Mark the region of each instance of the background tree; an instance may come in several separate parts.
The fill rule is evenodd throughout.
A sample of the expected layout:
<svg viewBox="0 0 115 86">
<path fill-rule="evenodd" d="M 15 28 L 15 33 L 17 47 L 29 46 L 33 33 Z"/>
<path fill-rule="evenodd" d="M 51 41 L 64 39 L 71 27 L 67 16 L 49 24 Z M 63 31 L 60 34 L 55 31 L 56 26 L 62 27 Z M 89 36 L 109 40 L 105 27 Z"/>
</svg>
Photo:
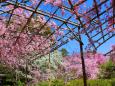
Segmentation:
<svg viewBox="0 0 115 86">
<path fill-rule="evenodd" d="M 101 65 L 101 71 L 99 77 L 103 79 L 108 79 L 115 78 L 115 64 L 110 60 L 104 64 Z"/>
<path fill-rule="evenodd" d="M 68 56 L 69 52 L 64 48 L 63 48 L 60 50 L 63 57 Z"/>
</svg>

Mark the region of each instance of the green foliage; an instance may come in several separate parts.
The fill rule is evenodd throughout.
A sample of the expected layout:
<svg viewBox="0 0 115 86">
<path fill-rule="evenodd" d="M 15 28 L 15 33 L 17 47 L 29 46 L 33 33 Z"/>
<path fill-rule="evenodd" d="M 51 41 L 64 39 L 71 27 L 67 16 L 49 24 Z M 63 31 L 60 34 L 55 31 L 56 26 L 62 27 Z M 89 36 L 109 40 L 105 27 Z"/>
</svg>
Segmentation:
<svg viewBox="0 0 115 86">
<path fill-rule="evenodd" d="M 24 83 L 19 80 L 17 83 L 18 86 L 25 86 Z"/>
<path fill-rule="evenodd" d="M 54 80 L 54 82 L 53 80 L 51 85 L 54 86 L 64 86 L 64 81 L 62 80 Z"/>
<path fill-rule="evenodd" d="M 115 78 L 115 65 L 111 60 L 107 62 L 106 63 L 101 65 L 101 72 L 99 76 L 100 78 L 104 79 L 108 79 Z"/>
<path fill-rule="evenodd" d="M 10 82 L 14 82 L 15 80 L 15 72 L 11 69 L 6 66 L 7 65 L 0 64 L 0 74 L 4 75 L 2 77 L 4 82 L 3 83 L 5 84 Z M 1 77 L 1 76 L 0 75 L 0 77 Z"/>
<path fill-rule="evenodd" d="M 89 86 L 112 86 L 109 80 L 104 80 L 98 79 L 100 80 L 92 80 L 88 81 Z"/>
<path fill-rule="evenodd" d="M 47 81 L 43 81 L 45 82 L 42 82 L 35 86 L 48 86 L 48 82 Z"/>
<path fill-rule="evenodd" d="M 62 48 L 61 51 L 63 57 L 67 56 L 68 55 L 68 51 L 64 48 Z"/>
<path fill-rule="evenodd" d="M 17 84 L 17 86 L 26 86 L 24 84 L 25 80 L 24 76 L 23 76 L 20 74 L 18 74 L 18 81 L 16 81 L 16 70 L 14 69 L 12 69 L 6 66 L 7 65 L 0 64 L 0 74 L 4 75 L 3 78 L 3 84 L 5 84 L 5 86 L 8 86 L 9 84 L 13 84 L 13 85 Z M 19 81 L 19 79 L 20 79 L 20 80 Z M 12 85 L 10 85 L 10 86 L 11 86 Z"/>
<path fill-rule="evenodd" d="M 97 80 L 88 80 L 88 86 L 115 86 L 115 79 L 99 79 Z M 54 80 L 51 82 L 51 86 L 85 86 L 83 84 L 83 80 L 73 80 L 69 81 L 65 84 L 63 80 Z M 41 82 L 36 86 L 49 86 L 49 82 L 47 81 L 43 81 L 45 82 Z"/>
<path fill-rule="evenodd" d="M 115 86 L 115 78 L 111 80 L 111 85 L 114 86 Z"/>
<path fill-rule="evenodd" d="M 7 65 L 0 64 L 0 74 L 9 74 L 9 76 L 14 77 L 12 76 L 16 73 L 11 69 L 6 66 Z"/>
<path fill-rule="evenodd" d="M 65 86 L 83 86 L 83 81 L 81 80 L 72 80 L 66 83 L 68 84 Z"/>
<path fill-rule="evenodd" d="M 64 81 L 62 80 L 52 80 L 51 82 L 51 86 L 64 86 Z M 40 83 L 36 86 L 49 86 L 49 82 L 48 81 L 45 81 Z"/>
</svg>

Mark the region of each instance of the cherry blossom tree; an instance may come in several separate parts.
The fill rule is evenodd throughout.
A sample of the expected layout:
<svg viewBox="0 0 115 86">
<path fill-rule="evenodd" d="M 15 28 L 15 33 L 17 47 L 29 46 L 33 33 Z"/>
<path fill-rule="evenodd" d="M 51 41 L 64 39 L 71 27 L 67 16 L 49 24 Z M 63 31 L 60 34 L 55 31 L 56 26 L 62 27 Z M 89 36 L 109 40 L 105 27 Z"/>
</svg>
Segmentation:
<svg viewBox="0 0 115 86">
<path fill-rule="evenodd" d="M 46 40 L 47 37 L 51 32 L 49 28 L 53 27 L 54 25 L 51 21 L 51 23 L 49 22 L 41 31 L 40 28 L 46 21 L 44 16 L 37 15 L 36 18 L 31 18 L 28 25 L 24 25 L 28 23 L 27 19 L 31 16 L 31 12 L 25 11 L 24 9 L 20 8 L 16 8 L 14 11 L 13 15 L 9 23 L 7 23 L 7 20 L 9 19 L 1 17 L 2 19 L 0 21 L 0 57 L 1 61 L 5 62 L 6 63 L 12 67 L 12 65 L 17 66 L 19 63 L 19 59 L 24 58 L 24 56 L 25 56 L 34 52 L 41 54 L 45 54 L 50 50 L 49 46 L 50 46 L 52 38 L 54 41 L 54 36 L 53 36 Z M 10 5 L 5 8 L 6 10 L 10 10 L 13 9 L 14 6 L 12 5 Z M 43 51 L 43 50 L 48 47 L 47 51 Z M 56 28 L 56 25 L 55 26 Z"/>
<path fill-rule="evenodd" d="M 37 14 L 36 13 L 34 17 L 34 13 L 31 12 L 23 9 L 23 8 L 17 6 L 11 5 L 9 5 L 4 8 L 0 8 L 5 10 L 6 11 L 12 10 L 12 11 L 11 15 L 9 12 L 8 17 L 4 17 L 4 15 L 0 16 L 0 61 L 8 66 L 12 68 L 18 68 L 20 64 L 25 64 L 24 60 L 22 59 L 27 59 L 26 55 L 31 55 L 33 52 L 42 55 L 43 53 L 43 55 L 50 51 L 50 47 L 49 47 L 52 43 L 52 38 L 55 42 L 58 37 L 58 36 L 63 35 L 63 31 L 60 31 L 58 30 L 59 28 L 55 21 L 50 21 L 46 24 L 47 21 L 46 21 L 45 17 Z M 91 22 L 90 22 L 93 17 L 93 15 L 97 14 L 98 15 L 95 10 L 88 14 L 86 14 L 88 10 L 92 9 L 90 8 L 85 11 L 79 12 L 80 8 L 80 7 L 76 5 L 74 7 L 73 3 L 77 3 L 76 4 L 83 2 L 85 0 L 80 0 L 76 1 L 72 0 L 44 0 L 45 4 L 44 2 L 45 5 L 50 4 L 54 6 L 58 6 L 62 10 L 62 14 L 63 16 L 65 12 L 66 13 L 64 9 L 63 2 L 68 2 L 68 6 L 69 4 L 71 8 L 70 14 L 75 14 L 75 19 L 79 20 L 79 22 L 83 29 L 79 31 L 82 31 L 77 35 L 82 34 L 84 34 Z M 87 77 L 88 75 L 89 79 L 93 79 L 97 78 L 97 74 L 99 73 L 99 65 L 105 62 L 106 61 L 104 56 L 101 54 L 95 53 L 97 54 L 91 55 L 87 53 L 88 54 L 84 55 L 85 59 L 86 69 Z M 74 54 L 74 55 L 64 58 L 64 62 L 63 65 L 65 66 L 65 70 L 72 71 L 70 70 L 75 71 L 75 75 L 79 78 L 83 76 L 82 73 L 82 67 L 81 63 L 83 63 L 83 58 L 81 62 L 80 55 L 78 54 Z M 107 26 L 107 31 L 114 31 L 114 28 L 109 26 L 112 24 L 114 24 L 113 17 L 111 20 L 108 12 L 106 16 L 109 20 Z M 31 4 L 30 3 L 30 7 L 34 8 L 37 6 L 40 1 L 41 0 L 30 0 Z M 55 34 L 48 39 L 47 38 L 51 33 L 52 32 L 51 28 L 52 28 L 55 30 Z M 39 71 L 34 70 L 36 71 L 32 72 L 36 75 L 35 78 L 39 79 Z M 97 23 L 94 25 L 101 25 L 100 21 L 99 23 L 100 18 L 97 19 L 99 20 L 94 21 Z M 90 41 L 90 44 L 89 45 L 93 44 L 96 41 L 92 40 L 88 40 Z M 84 24 L 85 22 L 85 26 L 80 19 L 81 16 Z M 91 32 L 92 31 L 96 28 L 90 28 Z M 3 2 L 7 0 L 2 0 L 1 2 Z M 45 25 L 43 28 L 42 26 L 45 24 Z M 113 12 L 111 11 L 110 11 L 111 14 Z M 107 4 L 106 7 L 108 8 Z M 29 7 L 25 7 L 28 8 L 30 8 Z M 101 9 L 102 8 L 98 9 L 101 10 Z M 97 30 L 98 32 L 100 31 L 98 30 Z M 46 49 L 47 47 L 47 51 Z"/>
<path fill-rule="evenodd" d="M 99 53 L 94 54 L 88 53 L 86 53 L 84 57 L 85 57 L 86 71 L 87 77 L 90 79 L 95 79 L 99 77 L 97 77 L 100 71 L 99 70 L 99 66 L 104 63 L 106 62 L 106 57 Z M 76 53 L 77 54 L 74 54 L 70 56 L 65 57 L 64 59 L 64 63 L 63 64 L 65 67 L 66 72 L 69 72 L 70 70 L 70 73 L 74 73 L 72 72 L 73 70 L 75 74 L 73 75 L 75 75 L 74 78 L 78 77 L 76 78 L 82 78 L 83 74 L 82 76 L 82 67 L 81 62 L 80 55 Z"/>
</svg>

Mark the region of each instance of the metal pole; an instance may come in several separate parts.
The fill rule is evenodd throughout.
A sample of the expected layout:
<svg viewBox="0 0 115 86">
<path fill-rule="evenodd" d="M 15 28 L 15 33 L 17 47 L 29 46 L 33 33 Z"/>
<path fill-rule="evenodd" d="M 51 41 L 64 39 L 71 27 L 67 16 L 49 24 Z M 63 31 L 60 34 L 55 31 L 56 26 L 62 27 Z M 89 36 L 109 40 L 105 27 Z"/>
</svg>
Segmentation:
<svg viewBox="0 0 115 86">
<path fill-rule="evenodd" d="M 16 74 L 15 72 L 16 76 L 15 74 L 16 78 L 16 86 L 18 82 L 17 73 L 17 68 L 16 70 Z"/>
<path fill-rule="evenodd" d="M 79 42 L 80 48 L 80 52 L 82 64 L 83 77 L 84 86 L 87 86 L 87 79 L 85 67 L 85 63 L 83 53 L 83 43 L 81 42 Z"/>
<path fill-rule="evenodd" d="M 51 86 L 51 74 L 50 76 L 51 72 L 51 67 L 50 63 L 51 65 L 50 54 L 49 52 L 49 63 L 48 61 L 49 65 L 48 64 L 49 68 L 49 86 Z"/>
<path fill-rule="evenodd" d="M 82 64 L 83 79 L 84 85 L 85 86 L 87 86 L 87 79 L 85 67 L 85 64 L 83 52 L 83 43 L 80 35 L 73 34 L 75 33 L 66 25 L 68 28 L 72 33 L 75 38 L 76 41 L 79 42 L 80 48 L 80 52 Z M 78 27 L 78 32 L 80 29 L 80 27 Z"/>
<path fill-rule="evenodd" d="M 83 77 L 84 86 L 87 86 L 87 78 L 85 66 L 84 54 L 83 49 L 83 43 L 81 37 L 81 35 L 79 35 L 79 40 L 81 41 L 78 41 L 80 46 L 80 54 L 82 63 L 82 67 Z M 78 32 L 80 29 L 80 27 L 78 27 Z M 77 41 L 77 40 L 76 39 L 76 41 Z"/>
<path fill-rule="evenodd" d="M 26 85 L 28 81 L 27 80 L 27 61 L 28 61 L 26 57 Z"/>
</svg>

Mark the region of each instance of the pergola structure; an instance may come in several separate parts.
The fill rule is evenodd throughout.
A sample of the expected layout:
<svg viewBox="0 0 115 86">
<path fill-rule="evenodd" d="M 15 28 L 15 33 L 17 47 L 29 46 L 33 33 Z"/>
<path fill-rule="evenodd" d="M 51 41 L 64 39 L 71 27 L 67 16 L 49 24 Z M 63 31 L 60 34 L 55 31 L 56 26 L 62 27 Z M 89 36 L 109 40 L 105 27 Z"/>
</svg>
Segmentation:
<svg viewBox="0 0 115 86">
<path fill-rule="evenodd" d="M 88 41 L 89 39 L 89 43 L 87 47 L 89 49 L 96 51 L 100 46 L 113 37 L 115 37 L 115 1 L 113 0 L 61 0 L 63 1 L 63 5 L 61 6 L 55 6 L 49 3 L 50 4 L 44 4 L 45 2 L 45 0 L 35 0 L 39 2 L 35 7 L 30 6 L 30 4 L 29 3 L 33 0 L 0 0 L 0 7 L 4 7 L 8 5 L 14 5 L 14 9 L 8 11 L 4 11 L 4 9 L 0 9 L 0 16 L 3 16 L 8 17 L 8 25 L 11 21 L 11 19 L 15 14 L 14 15 L 14 10 L 18 8 L 22 8 L 25 10 L 32 12 L 31 16 L 28 19 L 25 25 L 22 29 L 24 29 L 28 24 L 32 17 L 34 17 L 34 15 L 41 15 L 45 16 L 46 20 L 47 20 L 44 25 L 41 26 L 40 30 L 51 20 L 55 21 L 58 26 L 58 30 L 60 30 L 64 28 L 66 28 L 63 35 L 59 36 L 53 44 L 46 48 L 44 50 L 45 52 L 50 46 L 51 50 L 48 54 L 59 48 L 70 41 L 74 39 L 79 42 L 80 46 L 82 63 L 83 68 L 84 82 L 84 86 L 87 86 L 86 81 L 85 66 L 83 56 L 83 49 L 82 45 L 83 45 L 82 39 L 82 35 L 86 34 Z M 35 57 L 31 58 L 32 61 L 35 60 L 39 57 L 45 56 L 41 54 L 37 54 L 37 58 Z M 52 31 L 50 35 L 48 35 L 46 40 L 50 38 L 54 33 L 55 35 L 55 31 L 56 30 Z M 41 46 L 43 42 L 40 42 L 42 43 L 38 46 Z M 63 11 L 65 11 L 65 14 L 63 14 Z M 55 42 L 58 41 L 58 44 Z M 40 52 L 43 52 L 43 49 L 42 51 Z"/>
</svg>

